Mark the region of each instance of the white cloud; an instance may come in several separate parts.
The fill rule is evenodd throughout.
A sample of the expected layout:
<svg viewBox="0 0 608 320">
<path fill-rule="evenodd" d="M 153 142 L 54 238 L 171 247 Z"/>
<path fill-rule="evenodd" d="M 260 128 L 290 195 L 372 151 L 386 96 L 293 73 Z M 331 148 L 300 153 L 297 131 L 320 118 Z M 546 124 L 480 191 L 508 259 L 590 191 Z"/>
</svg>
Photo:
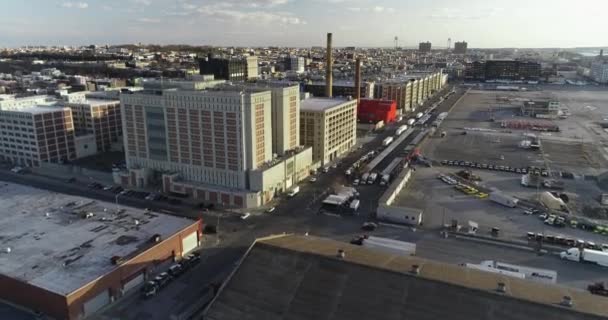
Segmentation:
<svg viewBox="0 0 608 320">
<path fill-rule="evenodd" d="M 66 8 L 85 9 L 89 7 L 88 3 L 84 2 L 65 2 L 61 4 L 62 7 Z"/>
<path fill-rule="evenodd" d="M 501 13 L 504 10 L 501 8 L 495 8 L 487 9 L 476 11 L 466 11 L 466 12 L 461 9 L 453 8 L 443 8 L 438 12 L 432 14 L 428 17 L 433 19 L 448 20 L 476 20 L 494 17 Z"/>
<path fill-rule="evenodd" d="M 394 13 L 396 9 L 389 7 L 379 6 L 375 6 L 370 8 L 368 7 L 351 7 L 347 8 L 348 11 L 355 12 L 362 12 L 383 13 Z"/>
<path fill-rule="evenodd" d="M 151 18 L 144 17 L 136 19 L 137 22 L 142 23 L 148 23 L 153 24 L 162 22 L 161 21 L 161 20 L 157 18 Z"/>
<path fill-rule="evenodd" d="M 151 4 L 151 0 L 131 0 L 131 2 L 134 2 L 132 3 L 145 6 L 149 6 Z"/>
<path fill-rule="evenodd" d="M 247 1 L 247 6 L 254 8 L 263 7 L 272 7 L 286 4 L 290 1 L 288 0 L 251 0 Z M 240 0 L 233 0 L 231 1 L 241 3 L 244 1 Z"/>
<path fill-rule="evenodd" d="M 266 25 L 269 25 L 274 23 L 278 23 L 286 25 L 303 25 L 308 23 L 300 18 L 295 16 L 291 13 L 287 12 L 253 11 L 247 11 L 231 8 L 231 4 L 227 3 L 217 3 L 219 4 L 208 6 L 203 6 L 197 9 L 200 14 L 220 20 L 230 20 L 243 23 Z"/>
</svg>

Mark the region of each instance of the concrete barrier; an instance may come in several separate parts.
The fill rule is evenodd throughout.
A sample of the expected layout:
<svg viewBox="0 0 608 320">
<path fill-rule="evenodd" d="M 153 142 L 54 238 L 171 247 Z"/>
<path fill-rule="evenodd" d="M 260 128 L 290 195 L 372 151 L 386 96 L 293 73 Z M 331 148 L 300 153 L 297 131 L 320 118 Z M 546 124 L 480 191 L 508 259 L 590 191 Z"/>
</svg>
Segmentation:
<svg viewBox="0 0 608 320">
<path fill-rule="evenodd" d="M 32 171 L 37 174 L 54 178 L 65 179 L 73 177 L 82 179 L 85 177 L 93 182 L 93 181 L 105 184 L 112 185 L 113 181 L 112 173 L 99 171 L 68 164 L 64 165 L 60 164 L 42 162 L 40 167 L 36 167 L 32 168 Z"/>
</svg>

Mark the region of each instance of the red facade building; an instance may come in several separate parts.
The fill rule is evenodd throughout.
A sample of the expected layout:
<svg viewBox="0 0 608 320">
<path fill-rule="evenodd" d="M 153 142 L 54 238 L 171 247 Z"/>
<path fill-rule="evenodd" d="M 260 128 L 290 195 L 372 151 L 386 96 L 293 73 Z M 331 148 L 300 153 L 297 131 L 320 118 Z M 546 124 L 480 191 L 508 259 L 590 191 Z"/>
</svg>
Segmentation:
<svg viewBox="0 0 608 320">
<path fill-rule="evenodd" d="M 375 123 L 381 121 L 388 123 L 395 121 L 397 110 L 397 105 L 396 101 L 392 100 L 368 99 L 361 99 L 357 111 L 357 117 L 359 122 L 368 123 Z"/>
</svg>

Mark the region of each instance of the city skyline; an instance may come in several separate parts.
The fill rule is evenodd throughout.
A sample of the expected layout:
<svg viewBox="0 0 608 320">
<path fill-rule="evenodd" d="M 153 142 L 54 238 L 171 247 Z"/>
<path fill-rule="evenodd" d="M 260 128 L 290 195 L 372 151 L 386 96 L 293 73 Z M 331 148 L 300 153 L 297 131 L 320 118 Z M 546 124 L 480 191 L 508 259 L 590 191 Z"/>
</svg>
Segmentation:
<svg viewBox="0 0 608 320">
<path fill-rule="evenodd" d="M 13 47 L 25 45 L 69 45 L 142 43 L 235 46 L 286 46 L 303 47 L 324 44 L 323 32 L 332 32 L 336 35 L 335 46 L 393 47 L 395 35 L 403 47 L 415 47 L 419 41 L 431 41 L 434 48 L 446 47 L 448 37 L 454 41 L 467 41 L 472 48 L 531 47 L 598 47 L 607 45 L 598 32 L 608 27 L 608 21 L 600 19 L 589 19 L 591 10 L 608 9 L 608 4 L 597 0 L 583 0 L 576 6 L 571 6 L 564 0 L 553 1 L 541 0 L 531 3 L 520 0 L 512 1 L 508 4 L 493 0 L 450 1 L 436 0 L 423 2 L 388 0 L 377 1 L 365 0 L 255 0 L 245 2 L 237 0 L 135 0 L 119 1 L 77 0 L 73 1 L 55 0 L 51 1 L 32 0 L 5 4 L 0 16 L 0 47 Z"/>
</svg>

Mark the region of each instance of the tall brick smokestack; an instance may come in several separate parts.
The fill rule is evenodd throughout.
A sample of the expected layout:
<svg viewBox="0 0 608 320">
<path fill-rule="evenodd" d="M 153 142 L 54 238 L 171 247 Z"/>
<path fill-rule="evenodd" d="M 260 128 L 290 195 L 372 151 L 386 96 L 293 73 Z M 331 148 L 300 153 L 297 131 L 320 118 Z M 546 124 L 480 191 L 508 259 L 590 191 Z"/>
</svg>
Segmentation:
<svg viewBox="0 0 608 320">
<path fill-rule="evenodd" d="M 357 56 L 355 63 L 355 94 L 357 101 L 357 106 L 359 105 L 361 97 L 361 59 Z"/>
<path fill-rule="evenodd" d="M 332 97 L 333 77 L 332 68 L 333 70 L 333 66 L 332 43 L 332 33 L 327 33 L 327 37 L 326 68 L 326 88 L 325 92 L 327 97 Z"/>
</svg>

